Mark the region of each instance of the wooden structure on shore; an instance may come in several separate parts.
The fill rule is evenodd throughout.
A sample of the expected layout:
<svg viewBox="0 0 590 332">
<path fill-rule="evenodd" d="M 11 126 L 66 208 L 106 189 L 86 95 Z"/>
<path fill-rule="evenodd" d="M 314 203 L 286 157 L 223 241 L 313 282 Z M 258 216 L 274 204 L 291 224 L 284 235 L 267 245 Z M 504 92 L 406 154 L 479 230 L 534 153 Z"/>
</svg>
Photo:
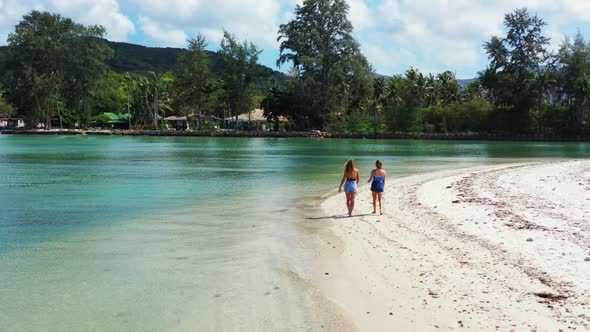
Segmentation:
<svg viewBox="0 0 590 332">
<path fill-rule="evenodd" d="M 273 123 L 264 115 L 264 110 L 260 109 L 256 109 L 250 112 L 241 114 L 236 117 L 235 116 L 226 118 L 224 120 L 228 125 L 229 128 L 238 129 L 261 130 L 264 131 L 270 130 Z M 279 116 L 278 119 L 279 123 L 285 123 L 289 121 L 283 116 Z"/>
</svg>

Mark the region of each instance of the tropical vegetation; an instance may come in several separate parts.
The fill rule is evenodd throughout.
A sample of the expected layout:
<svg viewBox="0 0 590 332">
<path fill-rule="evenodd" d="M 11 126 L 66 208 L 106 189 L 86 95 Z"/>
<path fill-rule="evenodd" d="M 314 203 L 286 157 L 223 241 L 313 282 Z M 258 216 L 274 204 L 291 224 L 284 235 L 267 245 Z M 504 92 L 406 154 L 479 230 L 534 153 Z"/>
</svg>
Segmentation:
<svg viewBox="0 0 590 332">
<path fill-rule="evenodd" d="M 376 74 L 353 36 L 353 27 L 348 18 L 349 6 L 345 0 L 306 0 L 296 7 L 293 19 L 281 25 L 277 33 L 280 49 L 277 65 L 286 75 L 258 64 L 259 48 L 251 42 L 238 40 L 231 32 L 225 31 L 218 52 L 207 50 L 208 43 L 201 34 L 188 40 L 186 49 L 155 49 L 105 41 L 105 28 L 98 26 L 84 26 L 58 14 L 34 11 L 25 16 L 8 38 L 8 47 L 0 52 L 0 113 L 24 117 L 30 126 L 37 123 L 65 127 L 86 127 L 105 122 L 105 113 L 128 114 L 129 126 L 135 128 L 161 128 L 164 116 L 181 115 L 191 119 L 189 129 L 204 129 L 204 117 L 230 118 L 256 108 L 263 108 L 268 121 L 278 130 L 279 119 L 288 118 L 287 130 L 328 130 L 333 132 L 366 134 L 407 132 L 454 133 L 476 132 L 539 133 L 578 135 L 590 133 L 590 45 L 580 33 L 564 40 L 556 53 L 549 52 L 549 38 L 544 35 L 545 21 L 522 7 L 504 15 L 504 35 L 491 37 L 483 46 L 490 62 L 470 84 L 461 87 L 453 72 L 425 73 L 411 67 L 403 73 L 386 76 Z"/>
</svg>

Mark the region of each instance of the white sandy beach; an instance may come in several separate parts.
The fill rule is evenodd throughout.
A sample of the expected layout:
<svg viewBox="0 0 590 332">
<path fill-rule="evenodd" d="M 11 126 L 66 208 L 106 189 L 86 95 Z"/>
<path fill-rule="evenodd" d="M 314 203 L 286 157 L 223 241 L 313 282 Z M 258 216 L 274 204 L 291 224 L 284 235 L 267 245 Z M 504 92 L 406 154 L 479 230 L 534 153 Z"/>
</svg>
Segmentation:
<svg viewBox="0 0 590 332">
<path fill-rule="evenodd" d="M 590 201 L 590 161 L 515 164 L 455 170 L 388 180 L 385 196 L 385 216 L 373 215 L 369 188 L 365 186 L 358 195 L 354 218 L 345 218 L 344 194 L 333 195 L 322 204 L 323 215 L 317 217 L 333 219 L 332 227 L 320 234 L 323 245 L 317 265 L 311 268 L 316 285 L 352 318 L 359 331 L 416 331 L 469 330 L 529 331 L 590 330 L 590 260 Z"/>
</svg>

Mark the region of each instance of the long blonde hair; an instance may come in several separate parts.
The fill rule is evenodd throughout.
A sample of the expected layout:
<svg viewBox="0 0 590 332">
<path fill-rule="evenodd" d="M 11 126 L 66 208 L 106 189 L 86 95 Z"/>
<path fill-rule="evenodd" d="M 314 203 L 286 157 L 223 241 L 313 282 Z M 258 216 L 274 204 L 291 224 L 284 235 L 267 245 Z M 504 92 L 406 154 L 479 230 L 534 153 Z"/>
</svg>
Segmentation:
<svg viewBox="0 0 590 332">
<path fill-rule="evenodd" d="M 351 159 L 347 161 L 344 168 L 344 174 L 347 176 L 354 176 L 355 164 L 354 160 Z"/>
<path fill-rule="evenodd" d="M 377 159 L 376 164 L 377 169 L 382 169 L 382 163 L 379 159 L 378 161 Z"/>
</svg>

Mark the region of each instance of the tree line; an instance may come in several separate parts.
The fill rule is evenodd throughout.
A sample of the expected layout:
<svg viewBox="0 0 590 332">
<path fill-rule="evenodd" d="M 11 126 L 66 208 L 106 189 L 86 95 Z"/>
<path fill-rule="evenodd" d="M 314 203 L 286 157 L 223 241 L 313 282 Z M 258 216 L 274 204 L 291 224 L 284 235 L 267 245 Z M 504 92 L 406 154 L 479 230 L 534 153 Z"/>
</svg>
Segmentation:
<svg viewBox="0 0 590 332">
<path fill-rule="evenodd" d="M 309 0 L 296 7 L 296 16 L 290 23 L 280 26 L 281 55 L 276 64 L 292 63 L 290 78 L 286 85 L 271 89 L 262 104 L 271 116 L 286 115 L 296 129 L 323 128 L 339 132 L 362 133 L 391 132 L 482 132 L 545 133 L 575 135 L 590 133 L 590 45 L 579 32 L 573 40 L 565 39 L 556 54 L 548 52 L 549 38 L 542 34 L 547 22 L 523 8 L 514 10 L 504 16 L 505 35 L 491 37 L 483 46 L 489 60 L 488 66 L 465 88 L 460 87 L 454 74 L 448 71 L 434 75 L 421 73 L 418 69 L 411 68 L 402 75 L 387 77 L 376 75 L 359 50 L 358 45 L 352 36 L 352 26 L 347 18 L 348 6 L 344 0 Z"/>
<path fill-rule="evenodd" d="M 174 70 L 165 73 L 121 74 L 109 70 L 105 63 L 114 54 L 103 39 L 106 32 L 102 26 L 83 26 L 57 14 L 34 11 L 25 16 L 8 38 L 9 52 L 2 65 L 0 89 L 0 113 L 19 114 L 30 124 L 40 122 L 50 126 L 51 119 L 57 119 L 61 127 L 90 126 L 102 112 L 129 113 L 133 128 L 160 128 L 162 117 L 173 114 L 189 116 L 194 128 L 207 129 L 207 116 L 224 118 L 237 115 L 262 106 L 269 121 L 278 127 L 280 116 L 288 119 L 287 130 L 317 129 L 345 133 L 422 132 L 484 132 L 545 133 L 575 135 L 590 133 L 590 45 L 580 33 L 563 41 L 558 51 L 553 53 L 548 50 L 550 39 L 542 34 L 547 22 L 523 8 L 512 11 L 504 16 L 505 30 L 503 36 L 493 36 L 482 45 L 490 62 L 468 86 L 461 87 L 452 71 L 428 75 L 412 67 L 403 74 L 388 77 L 376 74 L 353 37 L 353 27 L 348 18 L 349 5 L 343 0 L 306 0 L 295 8 L 295 16 L 291 21 L 280 26 L 277 36 L 281 48 L 277 66 L 288 70 L 286 80 L 266 82 L 267 91 L 257 88 L 254 75 L 261 50 L 251 42 L 238 40 L 229 32 L 225 32 L 218 51 L 222 66 L 219 76 L 212 75 L 206 39 L 200 34 L 188 41 L 187 51 L 180 55 Z"/>
<path fill-rule="evenodd" d="M 223 63 L 220 79 L 212 77 L 205 38 L 200 35 L 188 41 L 188 50 L 179 56 L 175 70 L 166 73 L 150 72 L 140 74 L 128 73 L 120 74 L 108 69 L 106 61 L 113 56 L 113 51 L 104 40 L 105 30 L 102 26 L 84 26 L 60 15 L 46 12 L 31 11 L 15 28 L 8 38 L 9 50 L 1 65 L 0 113 L 23 116 L 30 126 L 41 122 L 47 128 L 57 121 L 60 128 L 87 127 L 101 121 L 105 112 L 130 114 L 129 120 L 133 128 L 161 128 L 163 116 L 178 114 L 191 116 L 211 114 L 223 117 L 238 115 L 254 107 L 256 89 L 253 84 L 258 68 L 257 62 L 260 52 L 254 44 L 245 41 L 240 43 L 230 32 L 225 32 L 219 52 Z"/>
</svg>

